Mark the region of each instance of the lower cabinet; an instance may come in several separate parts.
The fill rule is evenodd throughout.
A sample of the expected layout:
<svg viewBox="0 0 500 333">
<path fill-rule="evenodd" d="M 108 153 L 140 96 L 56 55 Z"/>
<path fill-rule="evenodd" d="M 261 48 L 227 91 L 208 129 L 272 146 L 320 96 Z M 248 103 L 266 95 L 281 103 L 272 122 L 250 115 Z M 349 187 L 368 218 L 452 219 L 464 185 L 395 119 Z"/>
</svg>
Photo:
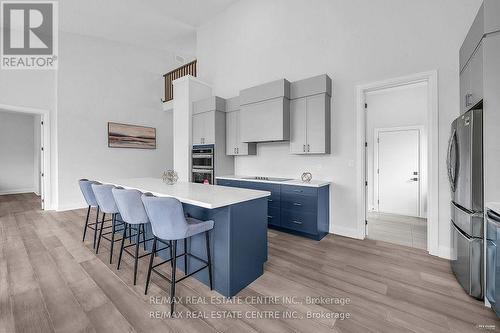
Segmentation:
<svg viewBox="0 0 500 333">
<path fill-rule="evenodd" d="M 271 192 L 271 196 L 268 199 L 268 226 L 272 228 L 318 240 L 324 237 L 329 232 L 329 186 L 318 187 L 297 186 L 258 182 L 221 179 L 217 179 L 217 185 L 244 188 Z"/>
</svg>

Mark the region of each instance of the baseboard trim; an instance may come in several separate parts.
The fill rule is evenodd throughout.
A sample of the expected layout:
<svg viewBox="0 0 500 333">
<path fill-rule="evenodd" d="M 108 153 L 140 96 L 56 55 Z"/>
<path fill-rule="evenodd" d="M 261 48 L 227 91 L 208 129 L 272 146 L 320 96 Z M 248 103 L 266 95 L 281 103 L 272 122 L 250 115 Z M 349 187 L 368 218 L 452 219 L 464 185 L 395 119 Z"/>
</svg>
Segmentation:
<svg viewBox="0 0 500 333">
<path fill-rule="evenodd" d="M 65 211 L 76 210 L 81 209 L 88 208 L 88 206 L 80 204 L 76 204 L 72 205 L 68 205 L 62 206 L 57 207 L 56 211 L 61 212 Z"/>
<path fill-rule="evenodd" d="M 34 188 L 29 188 L 25 189 L 21 189 L 5 191 L 0 191 L 0 195 L 20 194 L 27 193 L 35 193 L 36 195 Z"/>
<path fill-rule="evenodd" d="M 451 252 L 452 252 L 450 247 L 440 246 L 439 245 L 438 255 L 439 257 L 450 260 L 451 258 Z"/>
<path fill-rule="evenodd" d="M 341 236 L 357 239 L 362 239 L 359 234 L 358 230 L 355 228 L 350 228 L 333 225 L 330 229 L 330 233 L 332 233 Z"/>
</svg>

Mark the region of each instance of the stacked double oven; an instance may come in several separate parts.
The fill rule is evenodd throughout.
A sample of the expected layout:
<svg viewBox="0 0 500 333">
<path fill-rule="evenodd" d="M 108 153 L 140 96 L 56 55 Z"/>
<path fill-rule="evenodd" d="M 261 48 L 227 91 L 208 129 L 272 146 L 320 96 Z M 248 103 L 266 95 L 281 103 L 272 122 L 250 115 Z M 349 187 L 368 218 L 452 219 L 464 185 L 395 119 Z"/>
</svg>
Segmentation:
<svg viewBox="0 0 500 333">
<path fill-rule="evenodd" d="M 215 166 L 214 149 L 215 149 L 214 145 L 194 145 L 192 148 L 192 182 L 197 183 L 214 184 Z"/>
</svg>

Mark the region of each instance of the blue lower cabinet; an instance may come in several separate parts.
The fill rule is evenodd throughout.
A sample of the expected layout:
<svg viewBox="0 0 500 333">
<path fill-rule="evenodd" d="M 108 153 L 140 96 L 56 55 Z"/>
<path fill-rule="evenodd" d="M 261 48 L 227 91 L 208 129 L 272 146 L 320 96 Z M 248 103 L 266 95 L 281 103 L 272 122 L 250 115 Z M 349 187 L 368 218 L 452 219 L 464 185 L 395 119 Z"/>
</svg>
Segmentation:
<svg viewBox="0 0 500 333">
<path fill-rule="evenodd" d="M 316 224 L 317 216 L 314 212 L 304 212 L 297 210 L 291 210 L 283 209 L 281 212 L 282 218 L 282 222 L 281 226 L 293 230 L 310 234 L 317 234 L 317 222 Z"/>
<path fill-rule="evenodd" d="M 239 181 L 234 180 L 222 179 L 216 179 L 216 185 L 222 186 L 235 187 L 240 187 L 239 185 Z"/>
<path fill-rule="evenodd" d="M 274 226 L 277 227 L 281 226 L 281 212 L 279 206 L 278 208 L 269 206 L 268 209 L 268 225 Z"/>
<path fill-rule="evenodd" d="M 217 179 L 217 185 L 229 186 L 266 191 L 271 192 L 271 196 L 268 197 L 268 226 L 278 230 L 295 234 L 318 240 L 322 239 L 329 231 L 329 185 L 319 187 L 297 186 L 258 182 Z"/>
</svg>

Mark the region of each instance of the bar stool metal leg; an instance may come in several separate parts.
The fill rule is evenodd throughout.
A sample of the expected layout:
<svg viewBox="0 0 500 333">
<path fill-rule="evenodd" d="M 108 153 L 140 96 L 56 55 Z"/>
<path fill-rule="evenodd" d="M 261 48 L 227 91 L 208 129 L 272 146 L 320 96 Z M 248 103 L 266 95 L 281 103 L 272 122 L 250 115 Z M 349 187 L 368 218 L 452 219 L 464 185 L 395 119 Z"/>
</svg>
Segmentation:
<svg viewBox="0 0 500 333">
<path fill-rule="evenodd" d="M 187 238 L 185 238 L 184 241 L 184 271 L 185 275 L 188 275 L 188 263 L 187 246 Z"/>
<path fill-rule="evenodd" d="M 149 285 L 151 276 L 152 268 L 156 251 L 156 243 L 157 245 L 156 237 L 154 237 L 153 242 L 152 248 L 152 252 L 150 258 L 149 266 L 148 271 L 146 282 L 145 291 L 145 295 L 147 295 Z"/>
<path fill-rule="evenodd" d="M 172 315 L 174 311 L 175 301 L 175 297 L 176 271 L 176 262 L 177 244 L 177 240 L 175 240 L 171 243 L 173 243 L 173 250 L 172 248 L 173 255 L 172 266 L 171 287 L 171 293 L 170 297 L 171 307 L 171 315 Z"/>
<path fill-rule="evenodd" d="M 143 224 L 141 224 L 142 231 L 142 235 L 143 247 L 144 251 L 146 251 L 146 244 L 145 233 L 146 235 L 145 230 L 145 225 Z"/>
<path fill-rule="evenodd" d="M 120 268 L 120 267 L 122 255 L 124 248 L 124 244 L 126 237 L 127 239 L 126 235 L 128 227 L 128 223 L 124 223 L 124 228 L 121 242 L 121 246 L 120 249 L 118 262 L 117 269 L 118 271 Z"/>
<path fill-rule="evenodd" d="M 97 208 L 95 223 L 94 232 L 93 247 L 95 250 L 96 246 L 96 240 L 98 231 L 98 227 L 100 208 L 98 205 Z"/>
<path fill-rule="evenodd" d="M 98 242 L 97 240 L 96 254 L 98 254 L 99 250 L 100 243 L 102 236 L 103 227 L 105 219 L 105 213 L 103 213 L 100 229 L 99 233 Z M 97 230 L 97 226 L 96 224 L 96 228 Z"/>
<path fill-rule="evenodd" d="M 113 252 L 114 245 L 115 239 L 115 233 L 116 225 L 115 227 L 116 219 L 116 214 L 112 214 L 112 228 L 111 239 L 110 252 L 110 256 L 109 263 L 112 264 Z"/>
<path fill-rule="evenodd" d="M 139 255 L 140 237 L 140 225 L 138 225 L 136 231 L 136 241 L 135 248 L 134 267 L 134 283 L 132 284 L 136 285 L 137 277 L 138 263 Z"/>
<path fill-rule="evenodd" d="M 207 254 L 208 267 L 209 277 L 210 290 L 213 290 L 212 275 L 212 267 L 211 258 L 210 245 L 209 232 L 207 231 L 205 231 L 206 244 Z"/>
<path fill-rule="evenodd" d="M 85 241 L 86 233 L 88 226 L 89 217 L 91 208 L 90 204 L 88 207 L 86 218 L 86 220 L 83 233 L 83 237 L 82 241 L 84 242 Z"/>
</svg>

